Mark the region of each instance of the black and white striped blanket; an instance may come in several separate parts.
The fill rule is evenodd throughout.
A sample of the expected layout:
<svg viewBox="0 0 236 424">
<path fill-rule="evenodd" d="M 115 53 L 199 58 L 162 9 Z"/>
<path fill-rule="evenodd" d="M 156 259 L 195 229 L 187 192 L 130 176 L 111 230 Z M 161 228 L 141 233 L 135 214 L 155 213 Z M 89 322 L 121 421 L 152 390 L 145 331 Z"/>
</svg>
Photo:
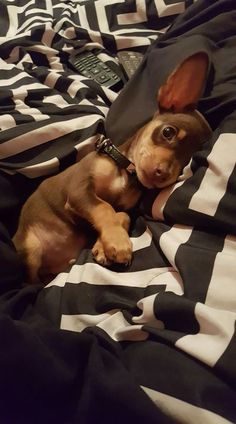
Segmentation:
<svg viewBox="0 0 236 424">
<path fill-rule="evenodd" d="M 5 424 L 34 423 L 62 424 L 89 423 L 222 423 L 236 422 L 235 320 L 236 316 L 236 227 L 235 223 L 236 163 L 235 147 L 236 139 L 236 12 L 234 0 L 200 0 L 196 1 L 158 0 L 63 0 L 0 0 L 0 110 L 1 114 L 0 151 L 0 212 L 3 223 L 14 213 L 14 208 L 31 182 L 64 168 L 74 162 L 78 154 L 92 148 L 97 134 L 107 131 L 118 144 L 127 134 L 151 116 L 155 108 L 154 100 L 146 88 L 146 84 L 163 64 L 151 59 L 155 54 L 194 37 L 209 50 L 211 66 L 204 96 L 199 106 L 214 130 L 213 136 L 185 169 L 182 178 L 173 186 L 158 193 L 151 204 L 149 197 L 145 198 L 132 226 L 133 262 L 128 269 L 117 266 L 105 269 L 94 262 L 90 250 L 85 249 L 70 270 L 57 276 L 47 287 L 21 287 L 21 269 L 5 228 L 1 225 L 0 256 L 0 333 L 1 341 L 0 364 L 0 422 Z M 68 66 L 68 57 L 81 49 L 98 49 L 100 58 L 118 70 L 115 54 L 119 49 L 130 49 L 148 53 L 140 69 L 119 95 L 72 71 Z M 140 94 L 144 102 L 140 108 Z"/>
</svg>

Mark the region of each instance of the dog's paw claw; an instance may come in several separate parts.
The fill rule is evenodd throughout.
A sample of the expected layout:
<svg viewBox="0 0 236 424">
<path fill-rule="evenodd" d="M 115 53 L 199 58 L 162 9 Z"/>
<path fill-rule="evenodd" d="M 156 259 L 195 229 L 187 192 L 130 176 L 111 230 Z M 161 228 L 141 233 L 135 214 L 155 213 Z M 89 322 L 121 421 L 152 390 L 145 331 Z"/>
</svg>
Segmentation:
<svg viewBox="0 0 236 424">
<path fill-rule="evenodd" d="M 132 244 L 126 231 L 122 229 L 118 229 L 120 230 L 115 234 L 109 234 L 109 237 L 102 237 L 98 239 L 93 247 L 92 251 L 95 261 L 104 266 L 108 266 L 114 263 L 118 263 L 127 266 L 131 265 L 132 255 Z"/>
<path fill-rule="evenodd" d="M 92 250 L 92 253 L 94 258 L 97 263 L 103 266 L 107 266 L 111 265 L 111 261 L 107 258 L 104 251 L 103 246 L 100 240 L 98 239 L 94 246 Z"/>
</svg>

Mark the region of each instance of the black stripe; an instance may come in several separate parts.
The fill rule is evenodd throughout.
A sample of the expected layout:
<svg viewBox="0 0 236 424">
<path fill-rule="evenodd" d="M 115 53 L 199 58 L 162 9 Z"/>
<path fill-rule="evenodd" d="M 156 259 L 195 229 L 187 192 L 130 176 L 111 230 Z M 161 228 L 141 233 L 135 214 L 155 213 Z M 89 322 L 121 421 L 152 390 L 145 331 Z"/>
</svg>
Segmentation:
<svg viewBox="0 0 236 424">
<path fill-rule="evenodd" d="M 86 314 L 93 315 L 102 314 L 113 309 L 125 310 L 135 315 L 140 315 L 140 311 L 136 305 L 138 300 L 148 296 L 150 296 L 165 289 L 165 285 L 155 286 L 154 284 L 144 288 L 117 285 L 103 285 L 89 284 L 82 282 L 79 284 L 73 284 L 67 283 L 63 289 L 60 306 L 59 304 L 61 314 L 69 315 L 78 314 Z M 46 289 L 46 293 L 49 290 L 55 290 L 52 286 L 51 288 Z"/>
<path fill-rule="evenodd" d="M 95 4 L 98 2 L 85 2 L 86 18 L 87 16 L 89 27 L 94 31 L 100 31 L 99 24 L 95 7 Z"/>
<path fill-rule="evenodd" d="M 235 407 L 235 392 L 231 388 L 215 375 L 214 371 L 186 354 L 172 347 L 155 340 L 145 340 L 144 342 L 134 343 L 124 343 L 123 356 L 128 369 L 139 384 L 184 401 L 201 408 L 206 409 L 220 415 L 235 423 L 236 416 Z M 172 409 L 174 414 L 175 408 Z"/>
<path fill-rule="evenodd" d="M 194 311 L 196 306 L 195 302 L 191 301 L 184 297 L 175 294 L 171 292 L 163 292 L 158 295 L 155 300 L 154 308 L 154 312 L 157 319 L 163 321 L 166 331 L 177 332 L 175 342 L 180 337 L 186 334 L 183 333 L 191 334 L 195 334 L 199 332 L 199 325 L 195 317 Z M 165 336 L 165 330 L 163 336 L 163 339 Z"/>
<path fill-rule="evenodd" d="M 183 280 L 184 286 L 184 296 L 193 301 L 205 302 L 206 297 L 217 253 L 222 251 L 223 248 L 225 235 L 223 235 L 203 231 L 194 229 L 188 241 L 180 246 L 176 254 L 175 261 L 177 267 Z"/>
<path fill-rule="evenodd" d="M 236 346 L 236 332 L 235 331 L 227 347 L 220 358 L 217 362 L 215 366 L 215 369 L 218 375 L 232 387 L 236 390 L 236 366 L 235 362 Z M 235 329 L 236 331 L 236 324 L 235 325 Z"/>
<path fill-rule="evenodd" d="M 0 32 L 0 36 L 4 38 L 7 33 L 9 28 L 9 17 L 8 12 L 7 5 L 2 2 L 0 2 L 0 13 L 1 19 Z"/>
<path fill-rule="evenodd" d="M 12 156 L 10 159 L 5 159 L 0 162 L 2 168 L 9 169 L 16 169 L 22 167 L 39 164 L 55 157 L 62 159 L 64 155 L 69 155 L 74 154 L 74 146 L 93 135 L 94 135 L 94 131 L 100 132 L 101 126 L 98 122 L 91 126 L 82 130 L 77 130 L 70 133 L 57 138 L 56 140 L 50 141 L 44 144 L 36 146 L 17 155 Z"/>
<path fill-rule="evenodd" d="M 95 113 L 98 115 L 98 121 L 99 119 L 99 115 L 102 116 L 102 113 L 98 110 L 94 111 L 93 106 L 83 105 L 78 105 L 78 114 L 73 114 L 67 115 L 63 115 L 63 111 L 61 109 L 61 114 L 56 115 L 52 115 L 49 119 L 46 119 L 42 121 L 35 121 L 27 125 L 26 129 L 24 125 L 9 129 L 5 131 L 1 135 L 0 144 L 4 144 L 4 142 L 16 137 L 35 130 L 45 127 L 45 125 L 49 125 L 55 123 L 63 123 L 63 121 L 68 121 L 68 119 L 73 119 L 78 118 L 79 114 L 84 115 Z"/>
</svg>

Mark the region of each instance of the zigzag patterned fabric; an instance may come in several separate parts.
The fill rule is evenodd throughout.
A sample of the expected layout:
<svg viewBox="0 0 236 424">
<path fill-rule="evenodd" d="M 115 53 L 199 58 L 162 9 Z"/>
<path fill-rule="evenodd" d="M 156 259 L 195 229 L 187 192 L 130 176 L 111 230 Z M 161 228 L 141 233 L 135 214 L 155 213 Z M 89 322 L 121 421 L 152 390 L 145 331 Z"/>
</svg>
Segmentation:
<svg viewBox="0 0 236 424">
<path fill-rule="evenodd" d="M 73 163 L 83 151 L 91 149 L 98 134 L 103 133 L 114 108 L 127 112 L 116 117 L 122 134 L 132 125 L 130 117 L 136 117 L 136 98 L 128 93 L 139 92 L 138 84 L 145 75 L 146 64 L 124 88 L 120 95 L 73 71 L 68 64 L 69 57 L 82 49 L 96 49 L 100 58 L 119 72 L 116 54 L 121 49 L 134 49 L 143 53 L 166 48 L 187 40 L 196 32 L 207 39 L 212 55 L 208 82 L 199 108 L 213 127 L 213 136 L 193 158 L 176 184 L 156 194 L 151 204 L 149 196 L 145 197 L 133 220 L 131 235 L 133 246 L 133 263 L 127 268 L 116 265 L 106 268 L 94 262 L 90 249 L 84 249 L 74 265 L 59 275 L 45 287 L 23 287 L 21 270 L 6 229 L 1 226 L 0 249 L 0 333 L 1 339 L 0 372 L 0 391 L 1 395 L 0 422 L 8 424 L 30 423 L 63 424 L 158 423 L 223 424 L 236 422 L 236 369 L 235 364 L 236 340 L 236 253 L 235 196 L 236 188 L 235 146 L 236 136 L 236 84 L 235 79 L 236 19 L 235 0 L 186 1 L 166 0 L 139 0 L 5 1 L 0 2 L 1 35 L 0 52 L 0 157 L 1 175 L 8 181 L 4 192 L 0 183 L 0 211 L 4 224 L 14 211 L 15 193 L 18 189 L 15 177 L 22 176 L 27 191 L 27 182 L 48 175 Z M 147 92 L 143 104 L 143 115 L 149 108 Z"/>
<path fill-rule="evenodd" d="M 185 6 L 183 1 L 176 2 L 116 1 L 109 0 L 87 1 L 19 1 L 1 1 L 1 38 L 0 55 L 1 61 L 0 78 L 1 84 L 0 103 L 5 106 L 1 108 L 0 159 L 0 167 L 7 172 L 12 173 L 18 172 L 31 178 L 55 172 L 63 159 L 74 161 L 77 150 L 85 143 L 94 143 L 94 135 L 103 131 L 103 125 L 109 106 L 114 100 L 117 94 L 108 89 L 104 89 L 99 85 L 72 71 L 68 62 L 70 56 L 82 50 L 99 49 L 99 57 L 110 64 L 116 69 L 118 65 L 114 55 L 121 49 L 134 48 L 143 52 L 158 37 L 159 31 L 165 31 L 172 21 L 175 15 L 183 11 Z"/>
</svg>

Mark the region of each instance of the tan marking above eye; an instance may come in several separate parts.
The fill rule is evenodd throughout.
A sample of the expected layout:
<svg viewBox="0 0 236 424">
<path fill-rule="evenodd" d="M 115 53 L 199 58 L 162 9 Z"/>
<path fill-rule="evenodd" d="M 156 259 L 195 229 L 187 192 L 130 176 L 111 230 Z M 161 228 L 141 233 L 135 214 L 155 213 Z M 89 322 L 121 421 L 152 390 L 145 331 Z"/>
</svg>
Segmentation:
<svg viewBox="0 0 236 424">
<path fill-rule="evenodd" d="M 178 133 L 177 138 L 179 140 L 181 140 L 185 138 L 187 134 L 187 132 L 183 129 L 181 128 Z"/>
</svg>

